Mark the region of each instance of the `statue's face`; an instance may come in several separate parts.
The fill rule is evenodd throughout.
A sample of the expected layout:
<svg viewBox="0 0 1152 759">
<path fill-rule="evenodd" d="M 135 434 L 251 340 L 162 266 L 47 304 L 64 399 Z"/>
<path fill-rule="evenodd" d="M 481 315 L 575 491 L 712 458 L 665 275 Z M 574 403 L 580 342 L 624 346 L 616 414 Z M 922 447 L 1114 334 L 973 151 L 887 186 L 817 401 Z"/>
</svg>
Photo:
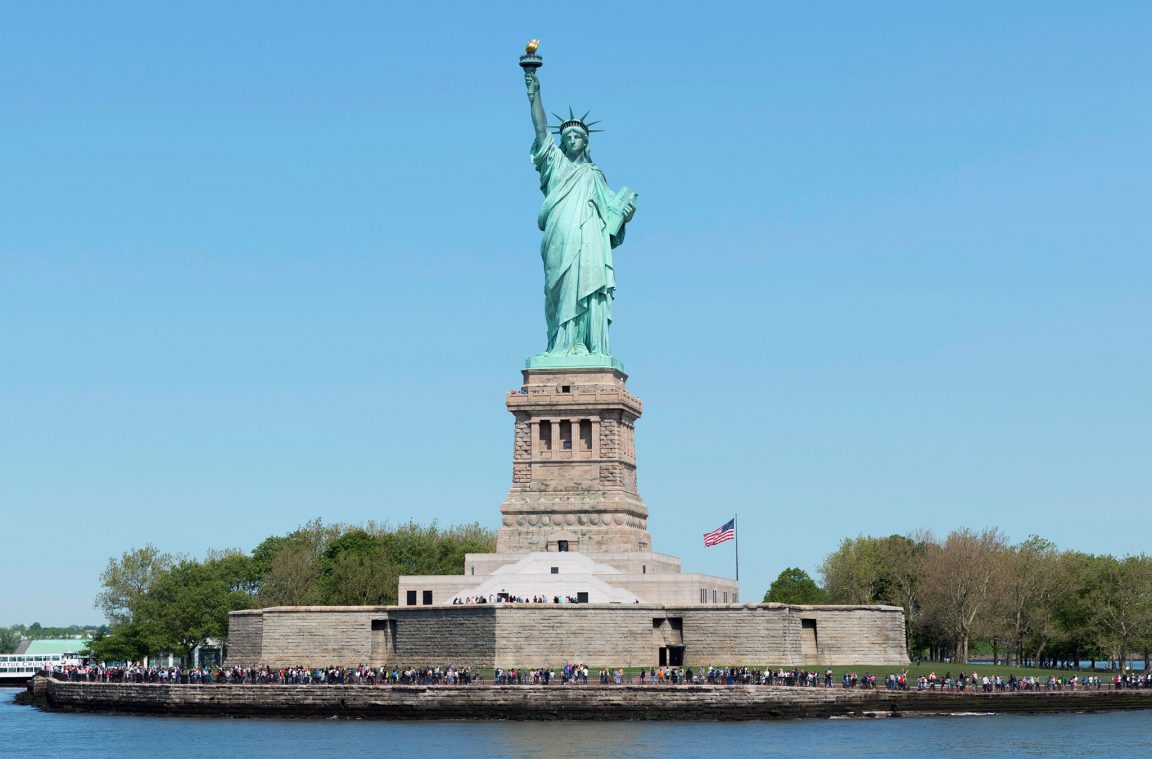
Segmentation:
<svg viewBox="0 0 1152 759">
<path fill-rule="evenodd" d="M 588 142 L 587 136 L 581 129 L 575 128 L 571 128 L 564 131 L 561 138 L 563 151 L 568 157 L 574 157 L 582 154 L 587 146 Z"/>
</svg>

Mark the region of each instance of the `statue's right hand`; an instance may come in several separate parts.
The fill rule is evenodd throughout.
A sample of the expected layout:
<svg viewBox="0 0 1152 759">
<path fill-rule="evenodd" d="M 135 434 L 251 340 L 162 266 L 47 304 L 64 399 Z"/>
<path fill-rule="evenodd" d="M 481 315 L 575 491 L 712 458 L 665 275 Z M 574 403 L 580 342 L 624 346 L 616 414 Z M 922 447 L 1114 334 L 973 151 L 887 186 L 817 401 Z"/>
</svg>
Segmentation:
<svg viewBox="0 0 1152 759">
<path fill-rule="evenodd" d="M 530 70 L 525 70 L 525 75 L 524 73 L 526 87 L 529 95 L 533 96 L 539 92 L 539 83 L 534 71 Z"/>
</svg>

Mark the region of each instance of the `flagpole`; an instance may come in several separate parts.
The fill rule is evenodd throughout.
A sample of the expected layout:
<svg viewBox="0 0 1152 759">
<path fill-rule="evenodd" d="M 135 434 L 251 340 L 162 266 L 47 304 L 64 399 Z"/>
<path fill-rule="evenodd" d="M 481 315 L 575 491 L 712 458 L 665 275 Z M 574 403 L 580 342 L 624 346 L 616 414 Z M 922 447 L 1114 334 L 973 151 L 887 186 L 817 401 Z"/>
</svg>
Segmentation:
<svg viewBox="0 0 1152 759">
<path fill-rule="evenodd" d="M 739 558 L 738 543 L 739 539 L 738 518 L 738 513 L 736 513 L 733 519 L 736 561 L 737 598 L 739 598 Z"/>
</svg>

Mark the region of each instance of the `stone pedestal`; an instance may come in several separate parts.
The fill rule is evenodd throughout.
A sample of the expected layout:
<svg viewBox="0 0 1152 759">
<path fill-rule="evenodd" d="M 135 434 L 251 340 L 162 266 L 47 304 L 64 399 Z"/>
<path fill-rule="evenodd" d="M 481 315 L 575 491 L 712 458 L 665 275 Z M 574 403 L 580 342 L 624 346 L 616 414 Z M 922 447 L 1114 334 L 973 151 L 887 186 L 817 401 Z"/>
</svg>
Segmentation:
<svg viewBox="0 0 1152 759">
<path fill-rule="evenodd" d="M 626 375 L 616 367 L 525 368 L 523 389 L 507 395 L 507 406 L 516 418 L 512 487 L 501 506 L 502 522 L 497 541 L 498 553 L 554 551 L 604 552 L 651 551 L 651 538 L 647 530 L 648 510 L 637 491 L 634 427 L 643 410 L 640 400 L 626 392 Z"/>
</svg>

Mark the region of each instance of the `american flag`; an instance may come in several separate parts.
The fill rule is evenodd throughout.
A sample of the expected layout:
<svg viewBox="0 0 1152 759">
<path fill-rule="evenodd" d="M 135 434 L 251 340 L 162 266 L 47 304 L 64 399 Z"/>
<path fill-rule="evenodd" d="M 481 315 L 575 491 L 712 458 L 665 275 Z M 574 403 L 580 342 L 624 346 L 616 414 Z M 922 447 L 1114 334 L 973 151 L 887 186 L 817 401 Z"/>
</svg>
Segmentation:
<svg viewBox="0 0 1152 759">
<path fill-rule="evenodd" d="M 735 538 L 735 519 L 733 518 L 717 529 L 704 535 L 704 546 L 710 547 Z"/>
</svg>

